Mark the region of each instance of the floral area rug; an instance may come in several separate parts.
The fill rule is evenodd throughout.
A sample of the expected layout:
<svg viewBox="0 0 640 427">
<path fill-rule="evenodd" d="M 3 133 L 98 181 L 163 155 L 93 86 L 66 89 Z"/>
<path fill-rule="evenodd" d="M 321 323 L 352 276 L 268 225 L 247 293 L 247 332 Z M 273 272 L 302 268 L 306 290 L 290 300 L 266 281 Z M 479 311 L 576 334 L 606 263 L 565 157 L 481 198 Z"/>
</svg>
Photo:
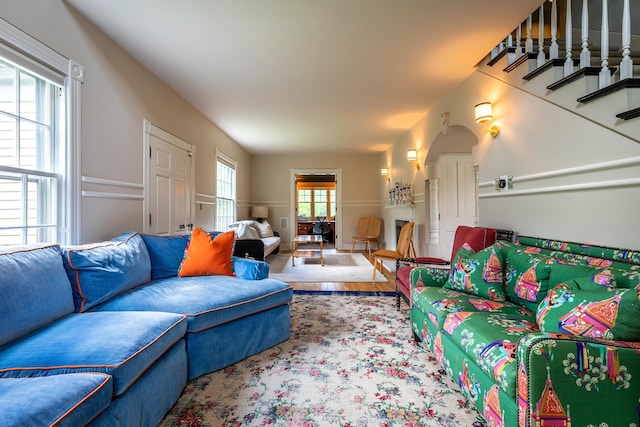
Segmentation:
<svg viewBox="0 0 640 427">
<path fill-rule="evenodd" d="M 177 403 L 160 425 L 165 426 L 305 426 L 379 427 L 384 426 L 486 426 L 480 416 L 426 349 L 413 342 L 406 304 L 399 312 L 395 307 L 395 299 L 387 296 L 296 295 L 291 306 L 291 337 L 288 341 L 219 371 L 198 378 L 189 382 Z"/>
</svg>

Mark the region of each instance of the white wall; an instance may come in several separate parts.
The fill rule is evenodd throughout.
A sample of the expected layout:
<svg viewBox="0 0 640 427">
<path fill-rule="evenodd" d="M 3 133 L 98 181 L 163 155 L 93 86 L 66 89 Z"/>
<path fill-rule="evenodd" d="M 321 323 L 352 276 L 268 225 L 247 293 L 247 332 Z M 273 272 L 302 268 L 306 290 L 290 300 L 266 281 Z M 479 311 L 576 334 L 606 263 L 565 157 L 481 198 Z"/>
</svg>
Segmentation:
<svg viewBox="0 0 640 427">
<path fill-rule="evenodd" d="M 519 234 L 640 250 L 640 185 L 629 183 L 640 178 L 640 166 L 616 167 L 596 171 L 571 174 L 543 179 L 521 180 L 530 175 L 557 171 L 569 168 L 589 168 L 601 163 L 640 157 L 640 144 L 608 129 L 482 73 L 476 72 L 394 144 L 381 159 L 381 167 L 391 167 L 396 177 L 414 183 L 419 201 L 424 199 L 425 172 L 410 168 L 405 158 L 406 148 L 419 147 L 421 159 L 425 158 L 428 148 L 441 131 L 441 113 L 450 112 L 450 124 L 463 126 L 476 133 L 478 140 L 477 158 L 479 163 L 479 225 L 516 230 Z M 494 122 L 502 128 L 499 136 L 493 140 L 473 118 L 473 105 L 483 101 L 492 101 L 494 109 Z M 514 191 L 505 197 L 494 197 L 497 193 L 490 183 L 500 175 L 514 175 Z M 417 222 L 428 224 L 428 205 L 418 202 L 415 209 Z M 554 192 L 556 187 L 590 184 L 607 187 Z M 429 245 L 422 244 L 417 252 L 423 255 L 437 255 Z M 612 180 L 626 185 L 607 186 Z M 380 193 L 383 199 L 386 190 L 381 188 Z"/>
<path fill-rule="evenodd" d="M 215 147 L 238 161 L 238 198 L 243 214 L 249 204 L 251 164 L 251 158 L 249 154 L 183 99 L 96 28 L 62 1 L 14 0 L 0 0 L 3 19 L 65 56 L 84 66 L 85 80 L 82 90 L 81 174 L 86 176 L 138 184 L 143 184 L 143 120 L 147 119 L 157 126 L 196 146 L 197 158 L 195 192 L 215 195 Z M 125 230 L 142 231 L 142 201 L 119 198 L 105 198 L 83 197 L 81 203 L 81 242 L 89 242 L 106 239 Z M 142 196 L 142 190 L 83 183 L 83 189 L 114 193 L 127 193 Z M 202 210 L 196 209 L 195 224 L 209 229 L 213 223 L 213 208 L 204 206 Z"/>
</svg>

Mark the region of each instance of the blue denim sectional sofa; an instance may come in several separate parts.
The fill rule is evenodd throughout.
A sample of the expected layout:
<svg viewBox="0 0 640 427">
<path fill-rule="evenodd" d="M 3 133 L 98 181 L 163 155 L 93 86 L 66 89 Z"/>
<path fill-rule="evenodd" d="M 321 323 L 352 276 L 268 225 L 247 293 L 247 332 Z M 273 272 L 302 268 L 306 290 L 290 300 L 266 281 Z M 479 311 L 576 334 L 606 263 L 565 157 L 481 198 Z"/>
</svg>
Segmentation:
<svg viewBox="0 0 640 427">
<path fill-rule="evenodd" d="M 268 278 L 268 265 L 263 262 L 234 257 L 235 276 L 176 277 L 189 238 L 180 236 L 162 237 L 128 232 L 108 242 L 72 247 L 53 245 L 21 248 L 0 254 L 0 422 L 2 426 L 49 425 L 156 426 L 179 397 L 187 380 L 217 370 L 288 339 L 290 332 L 289 306 L 293 290 L 285 283 Z"/>
</svg>

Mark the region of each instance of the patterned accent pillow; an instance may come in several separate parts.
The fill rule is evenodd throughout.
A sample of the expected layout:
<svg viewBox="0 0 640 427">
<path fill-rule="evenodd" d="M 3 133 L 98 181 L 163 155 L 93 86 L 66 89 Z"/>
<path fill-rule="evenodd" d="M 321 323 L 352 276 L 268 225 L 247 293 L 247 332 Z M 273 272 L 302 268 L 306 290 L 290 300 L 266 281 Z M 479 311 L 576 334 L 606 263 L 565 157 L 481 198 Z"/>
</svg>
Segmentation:
<svg viewBox="0 0 640 427">
<path fill-rule="evenodd" d="M 535 313 L 539 303 L 543 300 L 547 293 L 549 288 L 549 280 L 553 259 L 543 255 L 536 253 L 535 248 L 525 247 L 520 248 L 511 248 L 506 255 L 506 284 L 505 289 L 509 299 L 517 304 L 530 310 Z"/>
<path fill-rule="evenodd" d="M 553 288 L 538 307 L 536 319 L 541 330 L 545 332 L 552 332 L 592 338 L 600 338 L 609 340 L 636 341 L 640 340 L 640 318 L 637 314 L 640 310 L 640 300 L 637 291 L 632 289 L 615 289 L 604 287 L 592 281 L 588 278 L 572 279 Z"/>
<path fill-rule="evenodd" d="M 233 266 L 232 257 L 235 240 L 235 233 L 232 231 L 222 233 L 213 238 L 207 232 L 195 227 L 188 245 L 185 250 L 184 258 L 180 266 L 178 273 L 178 277 L 215 275 L 224 275 L 233 276 Z"/>
<path fill-rule="evenodd" d="M 497 301 L 505 301 L 505 296 L 503 289 L 503 261 L 501 251 L 497 251 L 495 244 L 476 253 L 469 245 L 464 244 L 455 256 L 448 281 L 444 284 L 444 288 L 459 291 Z"/>
<path fill-rule="evenodd" d="M 442 287 L 448 279 L 449 275 L 449 270 L 447 269 L 423 267 L 412 268 L 410 272 L 410 283 L 412 283 L 414 288 L 419 287 Z"/>
<path fill-rule="evenodd" d="M 550 281 L 550 287 L 552 288 L 559 284 L 564 283 L 573 279 L 585 277 L 589 279 L 593 282 L 605 287 L 616 288 L 616 281 L 612 269 L 608 268 L 599 268 L 583 265 L 576 265 L 556 263 L 551 270 Z"/>
</svg>

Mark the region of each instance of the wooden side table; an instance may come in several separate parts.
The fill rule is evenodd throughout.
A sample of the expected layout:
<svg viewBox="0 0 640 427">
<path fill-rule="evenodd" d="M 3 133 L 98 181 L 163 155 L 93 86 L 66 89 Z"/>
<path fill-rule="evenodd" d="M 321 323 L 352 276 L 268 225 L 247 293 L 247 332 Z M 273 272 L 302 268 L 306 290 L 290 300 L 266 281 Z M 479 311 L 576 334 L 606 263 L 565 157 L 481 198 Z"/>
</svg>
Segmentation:
<svg viewBox="0 0 640 427">
<path fill-rule="evenodd" d="M 323 240 L 321 235 L 296 235 L 292 241 L 292 266 L 295 266 L 295 257 L 319 257 L 320 259 L 321 266 L 324 266 L 323 251 Z M 299 249 L 298 246 L 300 244 L 306 244 L 309 243 L 319 243 L 319 249 Z"/>
</svg>

